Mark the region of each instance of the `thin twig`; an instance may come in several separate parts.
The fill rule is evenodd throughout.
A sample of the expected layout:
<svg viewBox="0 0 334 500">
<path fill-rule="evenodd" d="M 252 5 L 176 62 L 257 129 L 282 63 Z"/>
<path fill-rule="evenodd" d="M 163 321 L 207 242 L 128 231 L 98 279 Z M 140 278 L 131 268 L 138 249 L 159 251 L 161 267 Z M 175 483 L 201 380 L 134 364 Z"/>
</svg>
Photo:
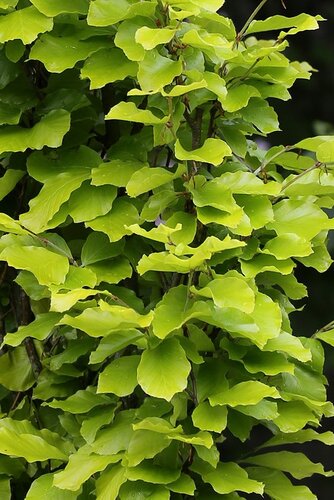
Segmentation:
<svg viewBox="0 0 334 500">
<path fill-rule="evenodd" d="M 33 340 L 31 337 L 27 337 L 24 342 L 28 357 L 36 380 L 42 369 L 42 366 Z M 19 321 L 21 327 L 27 325 L 31 322 L 32 316 L 29 300 L 29 298 L 22 289 L 19 292 L 19 298 L 20 309 L 19 311 L 20 319 Z"/>
<path fill-rule="evenodd" d="M 258 6 L 257 6 L 249 17 L 239 33 L 238 34 L 236 40 L 236 44 L 237 44 L 241 41 L 245 34 L 249 26 L 254 19 L 258 13 L 267 2 L 269 0 L 262 0 Z"/>
<path fill-rule="evenodd" d="M 285 184 L 283 184 L 280 195 L 278 195 L 275 199 L 274 197 L 273 203 L 275 203 L 278 199 L 282 197 L 282 192 L 292 185 L 294 183 L 298 181 L 299 179 L 315 169 L 320 168 L 324 165 L 323 163 L 318 161 L 313 165 L 304 171 L 297 175 Z"/>
<path fill-rule="evenodd" d="M 268 165 L 274 160 L 278 157 L 285 153 L 294 149 L 295 149 L 295 146 L 286 146 L 284 149 L 278 152 L 267 160 L 263 160 L 259 168 L 254 171 L 254 174 L 257 175 L 263 172 Z"/>
</svg>

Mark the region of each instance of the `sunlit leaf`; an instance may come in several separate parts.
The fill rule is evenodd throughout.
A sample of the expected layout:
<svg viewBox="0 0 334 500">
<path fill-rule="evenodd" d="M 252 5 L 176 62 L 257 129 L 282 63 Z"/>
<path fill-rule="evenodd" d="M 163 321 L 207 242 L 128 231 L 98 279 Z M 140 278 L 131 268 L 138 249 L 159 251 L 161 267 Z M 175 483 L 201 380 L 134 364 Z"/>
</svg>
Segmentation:
<svg viewBox="0 0 334 500">
<path fill-rule="evenodd" d="M 112 393 L 121 396 L 126 396 L 132 393 L 137 384 L 137 368 L 140 361 L 140 357 L 136 355 L 124 356 L 113 361 L 100 373 L 98 382 L 97 393 Z"/>
<path fill-rule="evenodd" d="M 142 355 L 138 368 L 138 383 L 146 393 L 152 396 L 159 397 L 170 401 L 174 394 L 184 390 L 187 384 L 187 380 L 191 367 L 185 355 L 184 351 L 176 339 L 173 338 L 165 340 L 155 348 L 146 350 Z"/>
<path fill-rule="evenodd" d="M 60 14 L 70 13 L 87 14 L 88 10 L 88 4 L 87 0 L 71 0 L 70 4 L 67 0 L 32 0 L 31 2 L 39 11 L 45 15 L 50 17 L 54 17 Z"/>
<path fill-rule="evenodd" d="M 52 252 L 45 248 L 30 246 L 12 246 L 4 249 L 0 255 L 0 260 L 5 260 L 10 265 L 18 269 L 22 269 L 32 272 L 36 277 L 38 281 L 41 285 L 59 284 L 63 282 L 69 270 L 69 263 L 67 258 L 54 252 Z"/>
<path fill-rule="evenodd" d="M 17 126 L 6 126 L 1 128 L 0 133 L 0 153 L 9 151 L 14 152 L 26 151 L 28 148 L 40 150 L 45 146 L 53 148 L 60 147 L 64 136 L 68 131 L 70 127 L 70 117 L 67 111 L 59 109 L 60 110 L 51 111 L 46 115 L 35 125 L 30 129 Z"/>
<path fill-rule="evenodd" d="M 178 159 L 183 160 L 192 160 L 202 162 L 210 163 L 216 166 L 222 163 L 223 159 L 231 154 L 231 150 L 227 144 L 222 140 L 210 138 L 206 140 L 204 144 L 201 148 L 190 151 L 184 149 L 179 141 L 176 142 L 175 147 L 175 154 Z"/>
<path fill-rule="evenodd" d="M 109 83 L 119 80 L 123 80 L 129 76 L 135 76 L 137 72 L 137 66 L 134 62 L 129 61 L 121 50 L 115 48 L 113 49 L 107 49 L 99 51 L 93 54 L 86 60 L 81 72 L 82 78 L 87 78 L 91 81 L 90 86 L 91 89 L 95 89 L 103 87 Z"/>
<path fill-rule="evenodd" d="M 246 462 L 251 464 L 263 466 L 273 469 L 287 472 L 297 479 L 300 479 L 311 476 L 316 473 L 329 477 L 334 474 L 331 472 L 325 472 L 323 466 L 319 463 L 315 463 L 309 460 L 304 454 L 298 452 L 282 451 L 277 452 L 272 452 L 247 458 Z"/>
<path fill-rule="evenodd" d="M 60 500 L 61 497 L 65 500 L 76 500 L 82 491 L 65 491 L 60 489 L 53 485 L 54 474 L 45 474 L 34 480 L 26 496 L 26 500 Z"/>
<path fill-rule="evenodd" d="M 275 387 L 270 387 L 258 381 L 250 381 L 246 382 L 241 382 L 219 394 L 210 397 L 209 399 L 212 405 L 228 405 L 233 407 L 235 406 L 256 404 L 266 397 L 272 397 L 276 398 L 279 397 L 279 393 Z"/>
<path fill-rule="evenodd" d="M 46 17 L 33 6 L 18 10 L 3 16 L 0 17 L 0 44 L 10 40 L 19 39 L 26 45 L 34 41 L 40 33 L 52 30 L 53 26 L 53 20 Z"/>
</svg>

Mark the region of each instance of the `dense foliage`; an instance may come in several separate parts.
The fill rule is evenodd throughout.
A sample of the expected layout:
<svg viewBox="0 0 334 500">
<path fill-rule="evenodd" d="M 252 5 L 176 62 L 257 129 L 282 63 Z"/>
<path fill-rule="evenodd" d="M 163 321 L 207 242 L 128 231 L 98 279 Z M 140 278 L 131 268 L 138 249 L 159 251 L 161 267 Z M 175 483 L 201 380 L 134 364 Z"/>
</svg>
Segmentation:
<svg viewBox="0 0 334 500">
<path fill-rule="evenodd" d="M 270 99 L 289 100 L 289 89 L 299 78 L 309 79 L 313 68 L 305 62 L 290 61 L 284 54 L 290 37 L 302 31 L 316 29 L 321 17 L 302 14 L 291 18 L 279 15 L 257 22 L 255 10 L 238 34 L 231 19 L 217 14 L 223 0 L 0 0 L 0 140 L 2 212 L 0 216 L 1 303 L 0 418 L 0 499 L 180 499 L 188 497 L 234 499 L 265 493 L 269 499 L 315 499 L 308 487 L 295 482 L 316 474 L 333 475 L 293 447 L 313 440 L 333 445 L 333 433 L 317 431 L 323 416 L 334 416 L 333 405 L 327 401 L 321 340 L 334 345 L 334 331 L 328 327 L 309 338 L 292 334 L 289 318 L 294 302 L 308 293 L 293 274 L 297 262 L 324 272 L 332 263 L 326 247 L 327 232 L 334 224 L 327 214 L 334 200 L 334 138 L 326 136 L 308 138 L 294 145 L 261 149 L 261 139 L 280 127 Z M 255 449 L 250 439 L 256 433 L 261 443 Z"/>
</svg>

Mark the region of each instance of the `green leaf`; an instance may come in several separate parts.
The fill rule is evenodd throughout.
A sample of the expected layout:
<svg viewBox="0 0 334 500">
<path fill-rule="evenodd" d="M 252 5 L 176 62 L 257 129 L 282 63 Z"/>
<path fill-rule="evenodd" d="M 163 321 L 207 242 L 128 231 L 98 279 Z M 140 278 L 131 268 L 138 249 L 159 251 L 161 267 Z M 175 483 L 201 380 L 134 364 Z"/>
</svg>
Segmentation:
<svg viewBox="0 0 334 500">
<path fill-rule="evenodd" d="M 266 453 L 266 454 L 250 457 L 243 461 L 251 464 L 263 466 L 268 468 L 287 472 L 297 479 L 302 479 L 306 477 L 309 477 L 316 473 L 329 477 L 333 476 L 334 473 L 330 472 L 325 472 L 323 466 L 319 463 L 314 463 L 307 458 L 305 454 L 287 451 L 275 451 L 277 452 Z"/>
<path fill-rule="evenodd" d="M 284 292 L 289 298 L 297 300 L 303 298 L 307 295 L 307 290 L 305 285 L 298 282 L 294 275 L 290 275 L 284 276 L 277 273 L 272 273 L 266 272 L 265 276 L 263 274 L 257 277 L 257 283 L 267 286 L 268 284 L 273 285 L 278 285 Z"/>
<path fill-rule="evenodd" d="M 54 17 L 63 14 L 68 14 L 75 13 L 83 15 L 88 13 L 88 0 L 71 0 L 70 4 L 67 0 L 31 0 L 31 3 L 43 14 L 50 17 Z"/>
<path fill-rule="evenodd" d="M 139 85 L 144 92 L 153 93 L 159 92 L 167 85 L 172 83 L 175 77 L 179 76 L 182 72 L 183 69 L 181 60 L 175 61 L 160 55 L 156 49 L 145 52 L 144 59 L 138 62 L 139 68 L 137 76 Z"/>
<path fill-rule="evenodd" d="M 123 485 L 120 491 L 120 500 L 126 500 L 131 498 L 135 498 L 139 500 L 144 500 L 149 497 L 152 500 L 170 500 L 170 494 L 169 490 L 165 487 L 160 485 L 154 485 L 138 481 L 136 482 L 128 482 Z"/>
<path fill-rule="evenodd" d="M 139 430 L 134 432 L 130 440 L 126 456 L 126 460 L 129 467 L 134 467 L 141 463 L 143 460 L 152 458 L 168 447 L 171 441 L 168 436 L 145 430 Z"/>
<path fill-rule="evenodd" d="M 54 327 L 61 318 L 61 314 L 56 313 L 52 312 L 48 312 L 37 315 L 35 320 L 28 325 L 24 326 L 20 326 L 15 333 L 8 333 L 5 337 L 3 342 L 5 345 L 18 346 L 22 341 L 28 337 L 34 338 L 40 340 L 44 340 L 51 334 Z"/>
<path fill-rule="evenodd" d="M 85 62 L 81 72 L 81 78 L 87 78 L 91 81 L 90 86 L 91 89 L 96 89 L 101 88 L 108 84 L 116 81 L 123 80 L 130 76 L 133 77 L 137 75 L 137 64 L 129 60 L 120 49 L 115 48 L 111 49 L 103 49 L 92 54 Z"/>
<path fill-rule="evenodd" d="M 224 109 L 228 112 L 234 112 L 243 108 L 248 105 L 249 101 L 252 97 L 259 97 L 260 95 L 259 91 L 256 88 L 246 84 L 240 84 L 242 85 L 230 88 L 225 98 L 222 103 Z"/>
<path fill-rule="evenodd" d="M 71 364 L 75 362 L 82 356 L 84 356 L 91 352 L 91 351 L 96 345 L 95 341 L 89 337 L 84 338 L 80 338 L 71 340 L 67 344 L 67 348 L 63 351 L 58 354 L 53 355 L 50 361 L 50 370 L 55 371 L 59 370 L 64 364 Z"/>
<path fill-rule="evenodd" d="M 74 454 L 69 457 L 69 461 L 64 470 L 55 474 L 53 483 L 58 489 L 75 491 L 78 490 L 82 484 L 94 474 L 104 470 L 109 464 L 117 462 L 121 459 L 121 456 L 114 455 L 112 456 L 104 456 L 93 454 L 85 455 L 87 454 L 77 452 L 79 453 Z"/>
<path fill-rule="evenodd" d="M 3 354 L 0 358 L 0 384 L 12 391 L 25 391 L 31 388 L 35 382 L 35 377 L 33 373 L 30 361 L 27 355 L 26 348 L 22 346 Z"/>
<path fill-rule="evenodd" d="M 259 274 L 267 271 L 279 273 L 283 275 L 290 275 L 295 267 L 295 263 L 290 258 L 283 260 L 277 260 L 275 256 L 268 255 L 262 254 L 264 255 L 257 255 L 252 259 L 248 261 L 241 261 L 241 269 L 244 275 L 248 278 L 253 278 Z"/>
<path fill-rule="evenodd" d="M 244 365 L 248 372 L 253 373 L 263 372 L 265 374 L 270 376 L 277 375 L 280 373 L 285 372 L 294 373 L 294 364 L 289 362 L 283 354 L 272 352 L 263 352 L 257 349 L 250 351 L 243 357 L 242 361 Z"/>
<path fill-rule="evenodd" d="M 113 203 L 112 210 L 104 216 L 99 217 L 92 221 L 85 222 L 85 225 L 91 228 L 95 231 L 100 231 L 106 234 L 109 238 L 110 242 L 118 242 L 124 235 L 131 233 L 127 228 L 128 225 L 135 224 L 139 221 L 139 215 L 135 206 L 125 199 L 119 198 Z"/>
<path fill-rule="evenodd" d="M 121 254 L 124 248 L 124 242 L 120 241 L 116 243 L 111 243 L 106 235 L 98 232 L 94 232 L 89 234 L 82 248 L 81 255 L 81 259 L 82 265 L 86 266 L 92 264 L 112 258 L 117 256 Z"/>
<path fill-rule="evenodd" d="M 154 318 L 152 324 L 154 334 L 159 338 L 163 339 L 170 333 L 180 328 L 188 321 L 193 318 L 200 317 L 206 314 L 210 314 L 210 311 L 204 302 L 196 301 L 188 297 L 187 287 L 181 284 L 180 286 L 171 288 L 169 291 L 157 305 L 154 312 Z"/>
<path fill-rule="evenodd" d="M 37 60 L 43 63 L 48 72 L 55 73 L 61 73 L 67 69 L 74 67 L 77 62 L 87 59 L 90 55 L 108 46 L 105 40 L 103 44 L 103 42 L 94 37 L 86 40 L 80 40 L 77 34 L 60 36 L 56 36 L 51 34 L 46 34 L 39 37 L 31 49 L 29 56 L 29 60 Z"/>
<path fill-rule="evenodd" d="M 37 10 L 33 5 L 13 12 L 1 17 L 0 20 L 0 44 L 10 40 L 19 39 L 26 45 L 32 43 L 37 37 L 41 33 L 52 30 L 53 26 L 53 20 L 46 17 Z"/>
<path fill-rule="evenodd" d="M 111 209 L 114 201 L 117 195 L 117 189 L 113 186 L 98 186 L 98 187 L 91 185 L 87 182 L 85 182 L 74 192 L 72 194 L 69 200 L 69 214 L 76 223 L 81 222 L 85 222 L 107 214 Z M 71 172 L 71 178 L 75 177 Z"/>
<path fill-rule="evenodd" d="M 319 26 L 317 21 L 324 19 L 320 16 L 312 16 L 304 13 L 297 16 L 287 17 L 280 15 L 271 16 L 264 20 L 256 20 L 251 23 L 246 32 L 248 34 L 253 34 L 266 31 L 279 30 L 289 28 L 296 28 L 289 31 L 288 34 L 295 34 L 301 31 L 317 29 Z"/>
<path fill-rule="evenodd" d="M 313 423 L 318 424 L 318 419 L 314 415 L 311 409 L 308 408 L 303 402 L 299 401 L 290 401 L 288 402 L 278 402 L 278 406 L 279 416 L 274 419 L 275 424 L 277 425 L 281 432 L 288 433 L 293 433 L 299 431 L 303 428 L 309 423 Z"/>
<path fill-rule="evenodd" d="M 30 463 L 52 459 L 67 461 L 67 456 L 59 449 L 54 445 L 49 444 L 44 438 L 42 433 L 37 431 L 33 434 L 28 431 L 30 431 L 29 426 L 26 430 L 24 422 L 20 425 L 12 425 L 6 421 L 6 423 L 2 418 L 0 426 L 0 452 L 5 455 L 20 457 L 22 457 Z"/>
<path fill-rule="evenodd" d="M 270 420 L 268 421 L 274 420 L 278 415 L 277 404 L 271 401 L 263 400 L 255 405 L 251 405 L 239 406 L 235 407 L 235 410 L 247 416 L 254 418 L 258 420 Z"/>
<path fill-rule="evenodd" d="M 146 393 L 152 396 L 159 397 L 170 401 L 175 394 L 184 390 L 187 385 L 187 379 L 190 372 L 191 366 L 187 359 L 183 350 L 176 338 L 171 338 L 163 341 L 156 348 L 145 350 L 142 355 L 138 368 L 138 383 Z"/>
<path fill-rule="evenodd" d="M 329 163 L 334 162 L 334 140 L 332 140 L 320 145 L 317 149 L 316 155 L 318 160 L 319 161 L 323 163 Z"/>
<path fill-rule="evenodd" d="M 134 433 L 132 425 L 134 414 L 133 410 L 126 410 L 118 413 L 113 423 L 106 428 L 99 431 L 96 438 L 91 447 L 94 452 L 101 455 L 117 455 L 120 451 L 128 450 L 131 439 Z"/>
<path fill-rule="evenodd" d="M 136 171 L 131 177 L 129 181 L 126 186 L 127 193 L 131 197 L 136 197 L 146 192 L 166 184 L 180 177 L 184 173 L 185 169 L 183 165 L 179 165 L 175 173 L 171 172 L 166 169 L 159 167 L 143 167 Z"/>
<path fill-rule="evenodd" d="M 287 444 L 294 444 L 296 443 L 301 444 L 312 441 L 317 441 L 325 444 L 329 446 L 334 446 L 334 434 L 330 431 L 319 433 L 313 429 L 303 429 L 296 432 L 290 433 L 278 434 L 273 437 L 266 442 L 261 446 L 262 448 Z"/>
<path fill-rule="evenodd" d="M 102 301 L 100 302 L 100 307 L 98 307 L 85 309 L 80 315 L 73 317 L 66 315 L 63 318 L 60 323 L 69 325 L 82 330 L 92 337 L 106 336 L 112 332 L 121 329 L 137 327 L 144 328 L 148 327 L 152 321 L 153 313 L 151 312 L 146 315 L 140 315 L 135 310 L 123 306 L 113 305 L 109 305 Z"/>
<path fill-rule="evenodd" d="M 18 170 L 8 169 L 5 173 L 0 179 L 0 200 L 2 200 L 8 194 L 13 190 L 16 185 L 24 175 L 24 171 Z"/>
<path fill-rule="evenodd" d="M 209 282 L 207 286 L 199 290 L 194 287 L 191 287 L 191 292 L 203 297 L 212 298 L 215 305 L 220 308 L 229 307 L 240 309 L 242 312 L 250 313 L 254 310 L 255 304 L 255 296 L 253 291 L 240 274 L 240 277 L 218 276 L 216 277 L 220 279 L 215 279 Z"/>
<path fill-rule="evenodd" d="M 210 259 L 214 253 L 233 248 L 245 246 L 245 244 L 239 240 L 231 239 L 229 235 L 222 240 L 210 235 L 200 246 L 196 248 L 180 245 L 176 248 L 182 256 L 179 257 L 168 252 L 153 253 L 147 256 L 145 254 L 140 260 L 137 267 L 139 274 L 143 274 L 150 270 L 163 271 L 170 272 L 187 273 L 192 270 L 201 267 L 205 261 Z M 184 258 L 184 254 L 193 254 L 189 259 Z"/>
<path fill-rule="evenodd" d="M 231 60 L 236 56 L 236 52 L 233 49 L 233 42 L 226 40 L 226 38 L 217 33 L 208 33 L 206 30 L 190 29 L 183 36 L 181 40 L 185 44 L 199 49 L 206 55 L 217 65 L 221 60 Z"/>
<path fill-rule="evenodd" d="M 48 403 L 43 403 L 44 406 L 48 406 L 51 408 L 60 409 L 67 412 L 74 414 L 80 414 L 88 412 L 97 406 L 105 405 L 110 404 L 110 400 L 107 396 L 96 394 L 94 388 L 88 387 L 86 390 L 80 390 L 73 394 L 68 398 L 64 400 L 53 400 Z"/>
<path fill-rule="evenodd" d="M 155 12 L 157 1 L 145 1 L 141 2 L 141 5 L 133 4 L 128 0 L 121 0 L 116 3 L 118 4 L 112 4 L 107 0 L 97 0 L 90 4 L 87 21 L 89 25 L 96 26 L 107 26 L 115 24 L 122 20 L 140 15 L 142 16 L 153 17 Z"/>
<path fill-rule="evenodd" d="M 192 414 L 192 420 L 194 425 L 201 430 L 205 430 L 220 433 L 226 428 L 227 422 L 227 408 L 224 406 L 217 406 L 213 407 L 206 401 L 200 403 L 195 409 Z"/>
<path fill-rule="evenodd" d="M 243 108 L 240 113 L 244 119 L 248 122 L 252 123 L 262 132 L 267 134 L 279 130 L 279 126 L 278 117 L 276 113 L 272 107 L 264 100 L 256 97 L 252 98 L 247 107 Z"/>
<path fill-rule="evenodd" d="M 80 433 L 88 444 L 92 444 L 94 441 L 97 433 L 102 426 L 110 424 L 114 418 L 115 412 L 117 408 L 116 406 L 109 406 L 105 407 L 98 407 L 89 414 L 89 417 L 84 420 L 82 424 L 80 429 Z"/>
<path fill-rule="evenodd" d="M 290 356 L 302 362 L 306 362 L 311 360 L 312 358 L 310 350 L 305 347 L 300 340 L 300 339 L 290 334 L 285 332 L 281 332 L 276 338 L 270 338 L 263 348 L 264 351 L 276 352 L 277 351 L 282 351 L 286 353 Z"/>
<path fill-rule="evenodd" d="M 156 124 L 167 123 L 169 117 L 160 118 L 155 115 L 149 110 L 145 110 L 137 108 L 133 102 L 124 102 L 122 101 L 111 108 L 107 115 L 105 117 L 106 120 L 119 120 L 142 123 L 146 125 L 154 125 Z"/>
<path fill-rule="evenodd" d="M 268 254 L 273 255 L 279 260 L 285 260 L 291 257 L 305 257 L 313 253 L 311 242 L 306 239 L 301 237 L 296 234 L 292 233 L 286 233 L 288 234 L 281 235 L 268 241 L 263 248 L 263 252 Z"/>
<path fill-rule="evenodd" d="M 275 231 L 279 236 L 283 236 L 289 233 L 293 233 L 298 236 L 307 240 L 314 238 L 323 229 L 330 228 L 328 219 L 325 213 L 315 204 L 304 200 L 282 200 L 282 201 L 274 205 L 274 221 L 268 224 L 267 223 L 267 228 Z"/>
<path fill-rule="evenodd" d="M 140 356 L 134 355 L 129 356 L 123 356 L 114 360 L 109 364 L 106 367 L 100 374 L 98 380 L 97 393 L 113 393 L 120 397 L 132 394 L 138 383 L 137 380 L 137 370 L 140 360 Z"/>
<path fill-rule="evenodd" d="M 128 345 L 135 344 L 135 345 L 144 338 L 142 333 L 135 329 L 127 329 L 125 330 L 117 330 L 101 340 L 96 350 L 91 353 L 90 360 L 90 364 L 95 364 L 103 362 L 106 358 L 128 346 Z"/>
<path fill-rule="evenodd" d="M 100 477 L 96 481 L 96 491 L 98 500 L 116 500 L 118 497 L 120 487 L 127 481 L 126 470 L 122 465 L 117 465 L 110 468 L 106 471 L 102 473 Z"/>
<path fill-rule="evenodd" d="M 123 280 L 132 276 L 133 270 L 127 258 L 123 257 L 118 257 L 114 259 L 98 262 L 89 266 L 89 270 L 93 271 L 97 277 L 97 284 L 104 282 L 112 284 L 116 284 Z"/>
<path fill-rule="evenodd" d="M 167 44 L 174 37 L 175 33 L 175 29 L 165 28 L 159 28 L 153 29 L 146 26 L 143 26 L 137 30 L 135 35 L 135 39 L 136 43 L 138 43 L 143 46 L 146 51 L 154 49 L 158 45 L 163 44 Z"/>
<path fill-rule="evenodd" d="M 70 116 L 68 112 L 61 109 L 48 112 L 39 122 L 30 129 L 17 126 L 5 126 L 0 129 L 0 155 L 4 152 L 18 152 L 25 151 L 29 148 L 39 150 L 46 146 L 53 148 L 57 148 L 62 144 L 63 138 L 70 128 Z"/>
<path fill-rule="evenodd" d="M 143 163 L 137 160 L 116 160 L 118 159 L 101 164 L 99 167 L 92 170 L 92 184 L 97 186 L 109 184 L 119 187 L 125 187 L 128 183 L 135 172 L 144 166 L 148 167 L 147 163 L 143 164 Z"/>
<path fill-rule="evenodd" d="M 23 247 L 19 246 L 12 246 L 4 249 L 0 255 L 0 260 L 4 260 L 11 266 L 17 269 L 21 269 L 29 271 L 34 274 L 41 285 L 59 284 L 64 282 L 66 275 L 69 270 L 69 263 L 66 257 L 50 251 L 45 248 L 39 247 L 27 246 Z"/>
<path fill-rule="evenodd" d="M 237 464 L 232 462 L 226 462 L 224 463 L 220 462 L 215 470 L 210 467 L 198 467 L 196 463 L 190 468 L 201 474 L 205 482 L 210 484 L 217 493 L 222 494 L 228 494 L 238 490 L 246 493 L 256 493 L 261 495 L 263 492 L 263 485 L 262 483 L 249 478 L 246 471 Z"/>
<path fill-rule="evenodd" d="M 228 187 L 233 194 L 269 195 L 278 196 L 281 190 L 281 185 L 277 182 L 272 181 L 264 182 L 249 172 L 239 171 L 234 172 L 228 172 L 224 173 L 218 178 L 210 183 L 216 187 L 221 186 Z"/>
<path fill-rule="evenodd" d="M 316 334 L 316 338 L 321 340 L 324 342 L 325 342 L 333 347 L 334 347 L 334 329 L 331 329 L 327 331 L 321 331 L 317 333 Z"/>
<path fill-rule="evenodd" d="M 82 491 L 66 491 L 58 489 L 54 484 L 53 486 L 54 474 L 44 474 L 34 480 L 26 496 L 26 500 L 76 500 Z"/>
<path fill-rule="evenodd" d="M 305 486 L 293 485 L 286 475 L 279 471 L 274 471 L 264 467 L 254 467 L 246 469 L 252 478 L 265 482 L 264 483 L 264 490 L 266 494 L 270 495 L 270 498 L 277 500 L 316 500 L 317 497 Z"/>
<path fill-rule="evenodd" d="M 258 381 L 248 381 L 246 382 L 241 382 L 222 392 L 209 397 L 210 402 L 213 406 L 220 405 L 228 405 L 232 407 L 243 405 L 255 405 L 267 397 L 278 398 L 279 394 L 276 388 L 264 384 Z"/>
<path fill-rule="evenodd" d="M 145 25 L 155 27 L 154 22 L 139 16 L 125 21 L 124 21 L 119 25 L 114 41 L 115 45 L 121 49 L 122 49 L 126 56 L 130 61 L 139 61 L 143 59 L 145 54 L 145 51 L 142 45 L 141 45 L 135 41 L 135 35 L 138 29 L 143 27 Z"/>
<path fill-rule="evenodd" d="M 75 171 L 73 170 L 67 173 L 62 173 L 57 176 L 52 176 L 49 180 L 45 182 L 39 194 L 29 202 L 30 210 L 20 216 L 20 220 L 24 226 L 34 233 L 39 233 L 44 231 L 48 228 L 48 224 L 57 213 L 65 202 L 68 201 L 73 191 L 77 190 L 85 180 L 89 178 L 90 173 L 87 168 L 82 168 Z M 74 198 L 73 206 L 74 218 L 80 219 L 81 212 L 80 208 L 74 202 L 80 198 L 80 194 Z"/>
<path fill-rule="evenodd" d="M 185 150 L 182 146 L 179 140 L 176 141 L 175 146 L 175 153 L 176 157 L 180 160 L 191 160 L 208 163 L 212 164 L 216 166 L 221 164 L 226 156 L 231 155 L 231 150 L 227 143 L 219 139 L 210 138 L 206 139 L 202 147 L 189 151 Z"/>
<path fill-rule="evenodd" d="M 196 487 L 194 480 L 189 476 L 185 474 L 182 473 L 179 478 L 175 481 L 171 483 L 168 484 L 168 489 L 172 491 L 177 493 L 181 493 L 192 496 L 194 495 Z"/>
<path fill-rule="evenodd" d="M 4 232 L 15 233 L 13 234 L 21 235 L 25 235 L 29 233 L 24 229 L 23 229 L 19 223 L 6 214 L 2 213 L 0 213 L 0 230 Z"/>
<path fill-rule="evenodd" d="M 11 500 L 11 494 L 10 479 L 5 477 L 0 476 L 0 494 L 2 499 L 5 500 Z"/>
<path fill-rule="evenodd" d="M 134 481 L 141 480 L 153 484 L 166 484 L 176 481 L 180 475 L 180 471 L 177 469 L 168 468 L 159 466 L 149 462 L 145 462 L 140 464 L 133 468 L 129 468 L 127 471 L 127 476 L 130 481 Z"/>
</svg>

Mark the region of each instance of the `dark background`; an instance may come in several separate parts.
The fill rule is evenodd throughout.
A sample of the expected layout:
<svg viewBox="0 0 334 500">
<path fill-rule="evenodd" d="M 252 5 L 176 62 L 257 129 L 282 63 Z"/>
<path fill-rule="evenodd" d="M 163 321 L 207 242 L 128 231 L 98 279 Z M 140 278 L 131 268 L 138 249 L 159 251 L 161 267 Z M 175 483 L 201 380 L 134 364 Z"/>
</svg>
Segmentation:
<svg viewBox="0 0 334 500">
<path fill-rule="evenodd" d="M 311 14 L 321 14 L 328 22 L 320 22 L 320 30 L 304 32 L 290 38 L 290 46 L 286 54 L 290 59 L 309 62 L 317 71 L 312 77 L 311 81 L 299 80 L 291 90 L 292 100 L 285 102 L 275 100 L 273 104 L 279 116 L 282 131 L 269 136 L 270 145 L 281 144 L 286 145 L 294 143 L 305 137 L 334 134 L 334 0 L 285 0 L 286 10 L 282 6 L 281 0 L 269 0 L 258 15 L 257 19 L 265 18 L 277 14 L 292 16 L 305 12 Z M 303 311 L 292 314 L 291 318 L 295 333 L 301 336 L 311 336 L 314 332 L 334 319 L 334 265 L 326 273 L 320 274 L 314 270 L 303 267 L 297 269 L 297 278 L 308 286 L 309 296 Z M 260 0 L 226 0 L 222 11 L 232 19 L 239 31 Z M 334 480 L 315 476 L 307 483 L 320 500 L 331 500 L 334 496 Z M 313 443 L 308 446 L 307 452 L 313 461 L 323 460 L 327 469 L 334 469 L 334 451 L 329 447 Z M 326 361 L 325 372 L 329 382 L 329 399 L 334 402 L 334 350 L 329 346 L 326 350 Z M 323 424 L 322 430 L 334 430 L 334 419 L 327 419 Z M 334 233 L 328 242 L 334 258 Z"/>
</svg>

